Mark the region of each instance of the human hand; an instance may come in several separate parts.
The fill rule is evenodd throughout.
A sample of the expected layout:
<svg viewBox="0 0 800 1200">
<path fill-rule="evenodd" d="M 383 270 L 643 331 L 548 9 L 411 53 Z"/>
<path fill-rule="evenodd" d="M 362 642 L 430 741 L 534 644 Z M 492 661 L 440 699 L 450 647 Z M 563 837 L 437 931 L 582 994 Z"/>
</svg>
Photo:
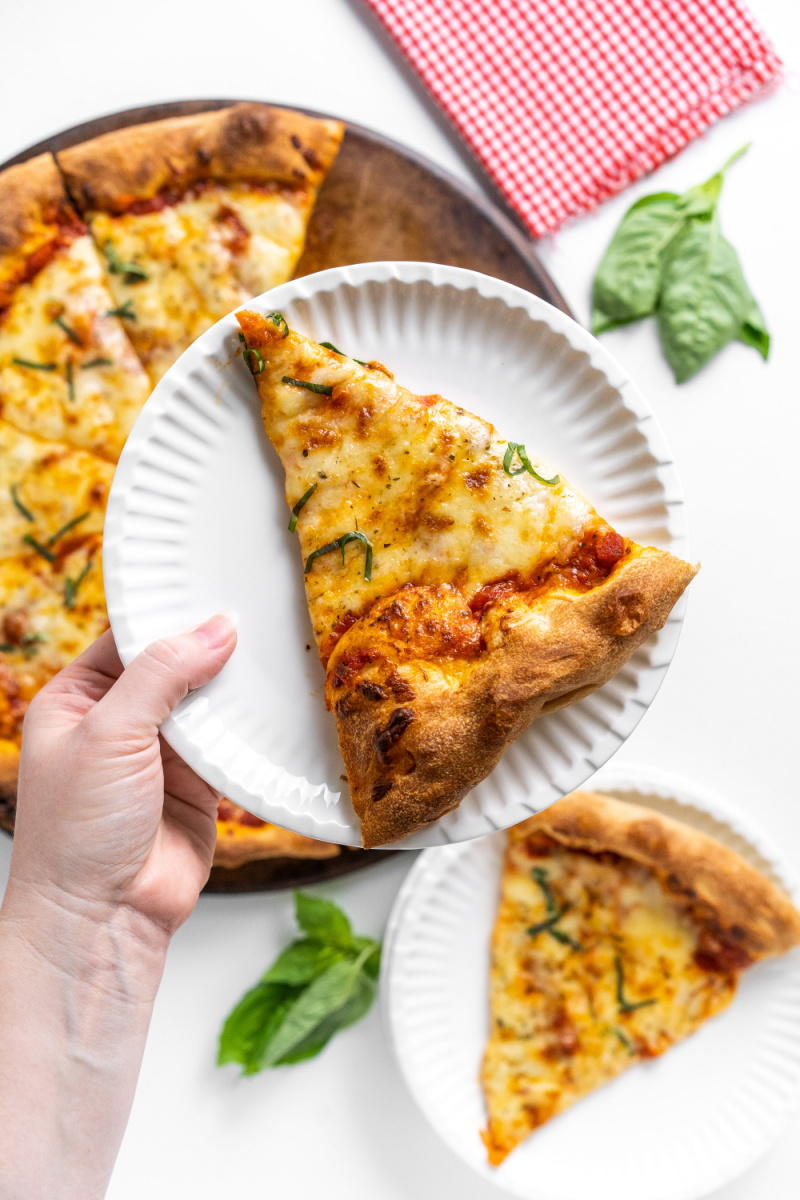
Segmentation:
<svg viewBox="0 0 800 1200">
<path fill-rule="evenodd" d="M 189 691 L 212 680 L 229 658 L 236 644 L 235 624 L 222 612 L 192 631 L 151 644 L 123 671 L 110 630 L 36 695 L 26 715 L 20 769 L 17 816 L 9 889 L 38 893 L 66 908 L 77 905 L 99 910 L 123 906 L 144 917 L 170 936 L 190 914 L 210 869 L 215 842 L 218 793 L 199 778 L 159 736 L 159 726 Z"/>
</svg>

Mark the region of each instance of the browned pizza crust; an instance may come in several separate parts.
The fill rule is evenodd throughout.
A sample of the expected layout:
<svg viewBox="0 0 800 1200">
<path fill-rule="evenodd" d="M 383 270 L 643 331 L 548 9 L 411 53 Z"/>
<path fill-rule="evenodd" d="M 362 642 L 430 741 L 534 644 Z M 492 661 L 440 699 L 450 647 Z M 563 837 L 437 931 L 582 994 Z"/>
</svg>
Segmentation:
<svg viewBox="0 0 800 1200">
<path fill-rule="evenodd" d="M 91 210 L 122 211 L 134 201 L 150 199 L 163 190 L 179 192 L 198 180 L 212 179 L 221 182 L 277 183 L 293 187 L 318 188 L 336 155 L 344 130 L 340 122 L 315 118 L 258 103 L 241 103 L 226 109 L 154 122 L 115 131 L 59 153 L 58 161 L 73 199 L 83 213 Z"/>
<path fill-rule="evenodd" d="M 68 208 L 68 199 L 53 157 L 49 154 L 43 154 L 24 163 L 11 167 L 0 173 L 0 284 L 14 274 L 19 260 L 28 256 L 53 237 L 56 230 L 56 219 L 60 207 Z"/>
<path fill-rule="evenodd" d="M 800 942 L 800 915 L 785 893 L 729 847 L 701 831 L 645 807 L 590 793 L 575 792 L 509 831 L 511 840 L 522 840 L 534 831 L 543 831 L 567 847 L 595 853 L 610 851 L 645 865 L 663 876 L 672 891 L 681 892 L 714 916 L 719 925 L 735 934 L 737 943 L 753 960 L 781 953 Z"/>
<path fill-rule="evenodd" d="M 583 594 L 552 589 L 533 601 L 518 595 L 494 605 L 483 622 L 487 649 L 473 664 L 408 659 L 401 609 L 414 603 L 414 588 L 379 602 L 339 640 L 328 665 L 328 702 L 338 717 L 339 738 L 355 808 L 361 820 L 363 843 L 367 849 L 397 840 L 452 810 L 493 768 L 504 751 L 536 717 L 590 693 L 611 679 L 641 643 L 663 625 L 677 600 L 698 569 L 658 549 L 633 547 L 630 556 L 602 583 Z M 343 656 L 377 651 L 380 656 L 360 672 L 354 685 L 336 690 L 336 666 Z M 387 677 L 386 660 L 399 664 Z M 384 609 L 393 605 L 392 621 L 387 621 Z"/>
<path fill-rule="evenodd" d="M 231 822 L 219 821 L 217 829 L 217 839 L 214 857 L 214 865 L 230 868 L 237 867 L 249 861 L 279 857 L 288 857 L 308 859 L 328 859 L 336 856 L 340 853 L 338 845 L 310 838 L 271 824 L 254 827 L 237 825 Z"/>
</svg>

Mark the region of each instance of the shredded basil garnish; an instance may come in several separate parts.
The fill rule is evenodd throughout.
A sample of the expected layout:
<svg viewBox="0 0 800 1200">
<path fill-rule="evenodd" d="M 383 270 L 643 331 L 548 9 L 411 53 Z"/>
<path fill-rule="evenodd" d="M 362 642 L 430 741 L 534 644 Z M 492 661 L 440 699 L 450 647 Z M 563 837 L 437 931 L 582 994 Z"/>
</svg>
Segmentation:
<svg viewBox="0 0 800 1200">
<path fill-rule="evenodd" d="M 303 388 L 314 393 L 327 395 L 331 395 L 333 390 L 332 386 L 303 381 L 287 376 L 282 376 L 282 382 L 293 386 Z"/>
<path fill-rule="evenodd" d="M 283 327 L 283 338 L 285 339 L 289 333 L 289 326 L 284 316 L 278 312 L 273 312 L 267 315 L 266 320 L 270 321 L 277 329 Z"/>
<path fill-rule="evenodd" d="M 295 531 L 299 514 L 302 509 L 317 489 L 318 484 L 314 483 L 303 495 L 293 507 L 291 511 L 291 516 L 288 528 L 291 533 Z"/>
<path fill-rule="evenodd" d="M 68 390 L 68 397 L 70 402 L 74 404 L 75 398 L 74 375 L 73 364 L 71 360 L 67 362 L 65 370 Z"/>
<path fill-rule="evenodd" d="M 635 1048 L 629 1037 L 619 1027 L 611 1026 L 609 1030 L 620 1042 L 627 1050 L 632 1057 L 635 1053 Z"/>
<path fill-rule="evenodd" d="M 373 550 L 372 545 L 363 533 L 357 532 L 348 532 L 336 540 L 321 547 L 311 553 L 305 564 L 304 573 L 308 573 L 316 559 L 328 553 L 340 550 L 342 557 L 342 564 L 345 565 L 345 547 L 349 542 L 354 540 L 359 541 L 366 546 L 366 555 L 364 579 L 369 582 L 371 578 L 373 559 Z"/>
<path fill-rule="evenodd" d="M 38 644 L 49 641 L 49 635 L 44 632 L 30 632 L 23 635 L 20 642 L 20 648 L 25 658 L 30 659 L 35 656 L 38 651 Z"/>
<path fill-rule="evenodd" d="M 30 522 L 35 522 L 34 514 L 25 506 L 18 496 L 18 483 L 10 486 L 10 492 L 14 505 L 25 519 Z"/>
<path fill-rule="evenodd" d="M 136 263 L 122 261 L 110 241 L 106 241 L 104 252 L 107 260 L 109 273 L 122 275 L 125 283 L 132 284 L 148 279 L 148 273 Z"/>
<path fill-rule="evenodd" d="M 90 512 L 86 511 L 68 522 L 47 540 L 47 544 L 50 548 L 65 535 L 70 530 L 82 522 L 90 516 Z"/>
<path fill-rule="evenodd" d="M 629 1002 L 624 995 L 624 972 L 621 958 L 617 955 L 615 959 L 616 985 L 616 997 L 619 1011 L 623 1013 L 629 1013 L 644 1007 L 650 1006 L 657 1003 L 657 998 L 651 998 L 636 1002 Z"/>
<path fill-rule="evenodd" d="M 79 346 L 83 345 L 82 341 L 78 334 L 66 323 L 60 314 L 53 319 L 53 323 L 57 324 L 67 336 L 75 345 Z"/>
<path fill-rule="evenodd" d="M 40 543 L 31 534 L 24 534 L 21 540 L 30 546 L 42 557 L 51 563 L 56 562 L 56 555 Z"/>
<path fill-rule="evenodd" d="M 262 356 L 258 350 L 253 348 L 246 348 L 243 352 L 243 358 L 248 365 L 252 374 L 257 374 L 263 372 L 265 364 Z M 254 358 L 257 365 L 253 366 Z"/>
<path fill-rule="evenodd" d="M 319 343 L 322 346 L 343 357 L 352 357 L 346 355 L 331 343 L 326 341 Z M 367 366 L 367 362 L 354 358 L 352 359 L 360 365 Z"/>
<path fill-rule="evenodd" d="M 537 867 L 532 870 L 532 877 L 542 891 L 546 906 L 546 916 L 545 920 L 529 927 L 526 932 L 531 936 L 535 936 L 541 932 L 546 932 L 557 941 L 562 944 L 569 945 L 573 950 L 580 951 L 584 950 L 582 944 L 561 929 L 557 928 L 557 924 L 570 908 L 569 904 L 565 903 L 559 909 L 549 884 L 546 871 L 542 868 Z"/>
<path fill-rule="evenodd" d="M 137 320 L 132 299 L 127 299 L 123 305 L 107 310 L 106 317 L 116 317 L 133 321 Z"/>
<path fill-rule="evenodd" d="M 19 648 L 11 643 L 0 643 L 0 652 L 7 653 L 15 652 Z"/>
<path fill-rule="evenodd" d="M 101 356 L 85 362 L 81 365 L 81 369 L 87 369 L 96 367 L 113 365 L 113 359 Z"/>
<path fill-rule="evenodd" d="M 72 609 L 74 606 L 78 590 L 83 582 L 92 566 L 92 561 L 90 558 L 76 579 L 68 577 L 65 579 L 64 590 L 64 602 L 66 607 Z"/>
<path fill-rule="evenodd" d="M 525 445 L 509 442 L 504 458 L 503 465 L 504 471 L 510 476 L 516 476 L 526 471 L 539 482 L 545 485 L 553 486 L 559 483 L 561 477 L 557 475 L 550 479 L 546 479 L 534 469 L 526 452 Z M 516 453 L 522 465 L 518 468 L 512 469 L 511 464 Z"/>
<path fill-rule="evenodd" d="M 53 362 L 44 363 L 40 363 L 16 357 L 12 357 L 12 362 L 16 365 L 32 369 L 50 372 L 57 370 L 57 364 Z"/>
</svg>

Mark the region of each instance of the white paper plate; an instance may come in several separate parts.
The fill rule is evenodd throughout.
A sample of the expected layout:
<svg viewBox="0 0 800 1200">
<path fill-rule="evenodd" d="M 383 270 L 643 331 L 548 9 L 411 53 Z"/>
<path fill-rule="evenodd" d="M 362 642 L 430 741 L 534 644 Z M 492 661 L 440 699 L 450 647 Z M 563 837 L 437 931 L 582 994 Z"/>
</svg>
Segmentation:
<svg viewBox="0 0 800 1200">
<path fill-rule="evenodd" d="M 453 1151 L 500 1190 L 527 1200 L 695 1200 L 733 1179 L 753 1163 L 780 1133 L 800 1094 L 800 950 L 746 971 L 731 1007 L 656 1061 L 640 1064 L 539 1129 L 496 1170 L 489 1167 L 479 1133 L 486 1120 L 478 1076 L 488 1028 L 489 939 L 497 908 L 504 837 L 500 834 L 480 841 L 426 851 L 413 866 L 395 903 L 386 937 L 382 983 L 384 1013 L 400 1068 L 426 1117 Z M 715 794 L 680 777 L 642 769 L 606 767 L 586 786 L 652 807 L 704 829 L 731 846 L 799 898 L 796 882 L 765 838 Z"/>
<path fill-rule="evenodd" d="M 346 788 L 333 717 L 324 707 L 324 682 L 307 613 L 297 538 L 288 533 L 283 471 L 262 430 L 255 387 L 238 349 L 236 320 L 230 314 L 192 345 L 157 386 L 134 427 L 115 474 L 105 525 L 104 568 L 108 612 L 121 657 L 126 663 L 151 640 L 190 627 L 225 605 L 240 613 L 239 648 L 218 679 L 188 698 L 163 727 L 166 737 L 199 774 L 252 813 L 301 833 L 349 845 L 360 845 L 359 826 Z M 503 435 L 518 439 L 567 476 L 624 535 L 687 556 L 683 503 L 675 468 L 653 415 L 620 366 L 584 329 L 537 297 L 504 282 L 466 270 L 419 263 L 373 263 L 327 271 L 283 285 L 248 305 L 265 313 L 278 308 L 297 329 L 367 359 L 384 361 L 404 385 L 422 393 L 438 392 L 493 421 Z M 406 849 L 464 840 L 513 824 L 577 786 L 612 755 L 634 728 L 657 692 L 677 643 L 683 608 L 680 603 L 662 631 L 641 648 L 611 682 L 591 697 L 536 722 L 455 812 L 401 843 Z"/>
</svg>

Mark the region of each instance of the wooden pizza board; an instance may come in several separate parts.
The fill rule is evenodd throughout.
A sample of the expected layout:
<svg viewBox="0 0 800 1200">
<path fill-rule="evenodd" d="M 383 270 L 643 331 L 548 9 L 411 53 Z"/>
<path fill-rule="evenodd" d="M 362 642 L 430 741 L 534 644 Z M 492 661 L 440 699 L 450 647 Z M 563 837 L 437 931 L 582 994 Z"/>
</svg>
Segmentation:
<svg viewBox="0 0 800 1200">
<path fill-rule="evenodd" d="M 347 123 L 341 150 L 320 192 L 309 227 L 306 248 L 295 273 L 296 277 L 341 265 L 384 260 L 426 261 L 469 268 L 505 280 L 539 296 L 569 314 L 566 303 L 537 256 L 532 240 L 497 207 L 418 154 L 362 126 Z M 214 867 L 205 891 L 238 892 L 281 889 L 332 878 L 368 867 L 397 851 L 364 851 L 343 847 L 337 857 L 324 860 L 277 858 L 255 861 L 233 869 Z M 197 100 L 151 105 L 104 116 L 56 134 L 23 151 L 2 165 L 0 170 L 48 151 L 59 151 L 122 127 L 231 106 L 236 100 Z M 0 827 L 13 831 L 13 814 L 0 808 Z M 314 117 L 328 115 L 301 110 Z"/>
</svg>

